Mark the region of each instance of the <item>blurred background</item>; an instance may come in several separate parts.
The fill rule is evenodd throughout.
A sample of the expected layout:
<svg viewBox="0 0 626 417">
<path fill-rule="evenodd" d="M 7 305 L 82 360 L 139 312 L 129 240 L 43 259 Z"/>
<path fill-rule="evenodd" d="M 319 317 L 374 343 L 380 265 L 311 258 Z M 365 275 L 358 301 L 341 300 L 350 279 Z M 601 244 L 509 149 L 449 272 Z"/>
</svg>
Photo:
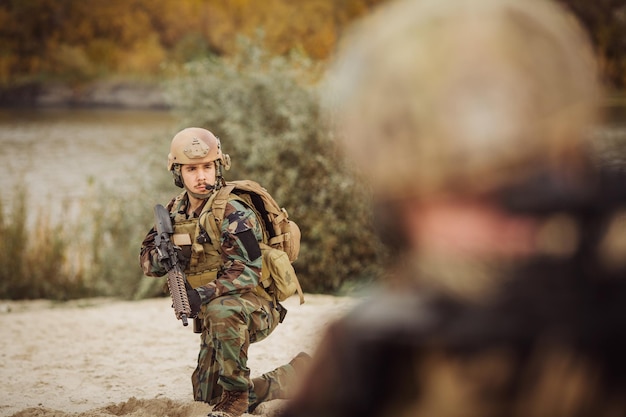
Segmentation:
<svg viewBox="0 0 626 417">
<path fill-rule="evenodd" d="M 17 299 L 45 298 L 63 300 L 99 295 L 134 299 L 162 295 L 163 280 L 143 277 L 137 260 L 141 241 L 153 222 L 152 206 L 167 203 L 178 191 L 165 167 L 171 138 L 180 128 L 192 125 L 206 127 L 218 135 L 234 161 L 226 179 L 252 178 L 264 185 L 302 228 L 302 253 L 295 266 L 305 291 L 332 294 L 354 294 L 380 277 L 387 255 L 371 227 L 367 187 L 349 169 L 334 149 L 334 138 L 319 108 L 318 87 L 327 64 L 349 24 L 389 0 L 227 0 L 1 0 L 0 13 L 0 298 Z M 607 118 L 591 133 L 598 163 L 623 166 L 626 153 L 626 7 L 624 0 L 560 0 L 586 27 L 594 43 L 607 92 L 603 107 Z"/>
</svg>

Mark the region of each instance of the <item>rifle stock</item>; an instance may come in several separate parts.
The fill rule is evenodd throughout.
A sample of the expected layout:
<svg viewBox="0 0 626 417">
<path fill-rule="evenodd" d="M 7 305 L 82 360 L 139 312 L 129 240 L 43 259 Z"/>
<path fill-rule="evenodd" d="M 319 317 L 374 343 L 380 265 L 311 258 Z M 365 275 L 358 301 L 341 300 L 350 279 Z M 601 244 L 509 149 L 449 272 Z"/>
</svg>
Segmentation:
<svg viewBox="0 0 626 417">
<path fill-rule="evenodd" d="M 184 326 L 188 325 L 188 319 L 191 314 L 191 310 L 186 291 L 186 279 L 184 273 L 179 264 L 178 257 L 175 247 L 170 237 L 174 232 L 169 213 L 162 204 L 158 204 L 154 207 L 155 227 L 157 234 L 155 238 L 155 243 L 160 263 L 164 266 L 167 271 L 167 280 L 169 290 L 172 300 L 176 318 L 182 321 Z"/>
</svg>

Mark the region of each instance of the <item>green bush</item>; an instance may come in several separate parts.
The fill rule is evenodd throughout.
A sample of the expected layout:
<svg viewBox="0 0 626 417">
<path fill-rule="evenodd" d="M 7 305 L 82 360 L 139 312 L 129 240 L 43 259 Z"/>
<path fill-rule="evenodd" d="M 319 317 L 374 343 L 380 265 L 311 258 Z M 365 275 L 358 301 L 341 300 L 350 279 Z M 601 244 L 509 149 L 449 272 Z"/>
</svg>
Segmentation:
<svg viewBox="0 0 626 417">
<path fill-rule="evenodd" d="M 221 138 L 224 151 L 232 156 L 233 169 L 225 174 L 228 179 L 254 179 L 263 185 L 289 213 L 291 218 L 299 224 L 302 232 L 301 256 L 294 265 L 306 292 L 335 292 L 356 282 L 368 281 L 377 275 L 381 248 L 372 230 L 366 188 L 353 177 L 336 151 L 331 135 L 322 120 L 315 85 L 306 81 L 316 78 L 319 70 L 306 58 L 296 54 L 289 57 L 269 57 L 261 49 L 243 42 L 242 52 L 232 59 L 210 58 L 189 63 L 168 86 L 169 97 L 184 125 L 205 127 Z"/>
</svg>

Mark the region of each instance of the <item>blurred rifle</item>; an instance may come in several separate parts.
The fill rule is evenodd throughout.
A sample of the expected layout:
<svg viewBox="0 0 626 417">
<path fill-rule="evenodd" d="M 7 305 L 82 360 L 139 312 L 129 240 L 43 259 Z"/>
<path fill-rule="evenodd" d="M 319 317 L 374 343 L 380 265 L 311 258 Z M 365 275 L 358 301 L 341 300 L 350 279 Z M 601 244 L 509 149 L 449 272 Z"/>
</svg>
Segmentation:
<svg viewBox="0 0 626 417">
<path fill-rule="evenodd" d="M 183 271 L 179 263 L 178 256 L 175 246 L 170 238 L 174 232 L 169 213 L 162 205 L 157 204 L 154 209 L 156 235 L 155 242 L 159 261 L 163 267 L 167 270 L 167 281 L 172 300 L 175 313 L 177 319 L 181 320 L 184 326 L 189 325 L 187 320 L 191 314 L 191 310 L 186 291 L 186 279 Z"/>
<path fill-rule="evenodd" d="M 524 182 L 500 191 L 497 197 L 501 204 L 511 212 L 530 215 L 540 218 L 559 213 L 568 215 L 577 223 L 579 235 L 579 244 L 573 256 L 588 265 L 596 262 L 600 246 L 615 215 L 626 212 L 626 172 L 623 168 L 607 166 L 599 166 L 589 169 L 581 178 L 548 171 L 542 172 Z M 598 268 L 594 264 L 591 269 Z"/>
</svg>

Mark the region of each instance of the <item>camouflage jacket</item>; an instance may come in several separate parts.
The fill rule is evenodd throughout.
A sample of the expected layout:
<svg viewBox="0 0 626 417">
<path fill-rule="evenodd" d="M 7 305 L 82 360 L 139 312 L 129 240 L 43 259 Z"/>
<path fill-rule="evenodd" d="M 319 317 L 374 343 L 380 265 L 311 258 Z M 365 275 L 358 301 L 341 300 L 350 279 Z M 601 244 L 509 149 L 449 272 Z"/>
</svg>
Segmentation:
<svg viewBox="0 0 626 417">
<path fill-rule="evenodd" d="M 224 220 L 221 226 L 219 267 L 215 279 L 196 288 L 204 304 L 222 295 L 253 291 L 257 287 L 261 275 L 262 259 L 259 244 L 262 239 L 262 230 L 254 211 L 241 202 L 234 200 L 225 205 Z M 167 272 L 159 262 L 154 241 L 157 232 L 152 228 L 145 237 L 140 250 L 140 263 L 145 275 L 157 277 L 164 276 Z M 198 218 L 203 208 L 202 206 L 191 216 L 186 216 L 189 201 L 185 191 L 169 202 L 167 208 L 174 219 L 184 217 L 189 220 Z M 193 242 L 200 241 L 198 236 L 191 236 Z M 189 273 L 189 265 L 184 272 Z"/>
</svg>

